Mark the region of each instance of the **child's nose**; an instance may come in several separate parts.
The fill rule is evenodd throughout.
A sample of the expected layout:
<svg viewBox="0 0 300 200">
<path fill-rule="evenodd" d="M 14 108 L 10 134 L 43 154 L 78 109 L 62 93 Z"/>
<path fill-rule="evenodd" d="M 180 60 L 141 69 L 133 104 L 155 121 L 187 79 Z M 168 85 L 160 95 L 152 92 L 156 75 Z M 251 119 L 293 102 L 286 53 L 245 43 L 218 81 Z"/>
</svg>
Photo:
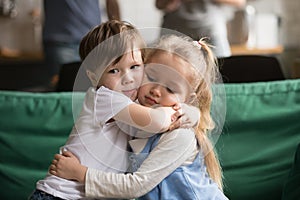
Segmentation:
<svg viewBox="0 0 300 200">
<path fill-rule="evenodd" d="M 134 79 L 131 73 L 126 73 L 123 75 L 122 82 L 124 84 L 129 84 L 134 82 Z"/>
<path fill-rule="evenodd" d="M 160 96 L 161 94 L 160 88 L 161 86 L 157 84 L 156 84 L 152 86 L 150 91 L 151 95 L 156 96 Z"/>
</svg>

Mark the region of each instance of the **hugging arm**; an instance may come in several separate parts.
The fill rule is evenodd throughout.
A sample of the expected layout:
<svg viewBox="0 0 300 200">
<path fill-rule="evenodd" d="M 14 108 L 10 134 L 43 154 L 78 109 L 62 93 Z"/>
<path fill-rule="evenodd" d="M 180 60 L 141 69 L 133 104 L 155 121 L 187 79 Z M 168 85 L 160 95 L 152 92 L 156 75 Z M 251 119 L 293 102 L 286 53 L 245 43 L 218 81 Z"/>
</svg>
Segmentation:
<svg viewBox="0 0 300 200">
<path fill-rule="evenodd" d="M 157 107 L 148 107 L 132 102 L 129 98 L 122 94 L 118 92 L 113 91 L 103 87 L 101 87 L 97 92 L 96 96 L 94 118 L 96 123 L 106 122 L 112 118 L 119 122 L 123 123 L 141 130 L 145 131 L 147 133 L 143 136 L 149 137 L 157 133 L 165 132 L 165 131 L 174 129 L 183 126 L 186 128 L 192 127 L 195 125 L 190 123 L 196 123 L 199 118 L 199 110 L 192 106 L 185 104 L 176 104 L 171 107 L 155 106 Z M 104 111 L 110 109 L 110 112 Z M 109 104 L 106 102 L 110 102 Z"/>
<path fill-rule="evenodd" d="M 134 103 L 129 105 L 114 116 L 114 119 L 147 132 L 158 133 L 164 132 L 167 131 L 172 123 L 172 116 L 176 111 L 171 107 L 157 107 L 155 108 L 147 107 L 137 104 Z"/>
<path fill-rule="evenodd" d="M 188 160 L 194 158 L 195 152 L 197 149 L 197 142 L 194 133 L 191 129 L 177 129 L 171 134 L 163 134 L 160 139 L 156 147 L 151 151 L 149 155 L 137 171 L 133 173 L 123 174 L 110 173 L 99 171 L 95 169 L 85 167 L 79 164 L 79 162 L 74 162 L 74 158 L 69 157 L 61 159 L 63 156 L 59 155 L 50 168 L 50 173 L 68 179 L 74 179 L 81 182 L 85 180 L 85 191 L 87 197 L 102 198 L 100 197 L 113 198 L 136 198 L 141 196 L 152 190 L 157 185 L 177 168 Z M 73 173 L 70 177 L 70 170 Z M 183 134 L 182 131 L 186 131 Z"/>
<path fill-rule="evenodd" d="M 154 107 L 156 108 L 146 107 L 141 105 L 133 102 L 127 97 L 125 95 L 115 91 L 113 91 L 103 87 L 100 87 L 97 91 L 95 98 L 95 102 L 94 117 L 95 122 L 100 124 L 108 121 L 112 118 L 127 125 L 132 126 L 147 132 L 151 133 L 158 133 L 166 131 L 172 123 L 172 116 L 179 117 L 179 112 L 173 107 Z M 107 112 L 108 109 L 111 112 Z M 148 135 L 151 136 L 155 134 Z"/>
</svg>

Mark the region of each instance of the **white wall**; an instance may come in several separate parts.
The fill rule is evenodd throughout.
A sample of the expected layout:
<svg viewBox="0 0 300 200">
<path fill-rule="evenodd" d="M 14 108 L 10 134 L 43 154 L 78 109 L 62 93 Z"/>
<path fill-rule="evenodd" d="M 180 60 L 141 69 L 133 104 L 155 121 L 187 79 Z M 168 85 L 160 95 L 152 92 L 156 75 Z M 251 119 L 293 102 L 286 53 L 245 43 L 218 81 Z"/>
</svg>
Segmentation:
<svg viewBox="0 0 300 200">
<path fill-rule="evenodd" d="M 155 39 L 159 36 L 159 30 L 161 22 L 162 13 L 155 7 L 155 0 L 119 0 L 120 9 L 121 15 L 121 19 L 127 21 L 131 23 L 138 28 L 139 28 L 144 37 L 145 37 L 146 41 L 151 41 Z"/>
</svg>

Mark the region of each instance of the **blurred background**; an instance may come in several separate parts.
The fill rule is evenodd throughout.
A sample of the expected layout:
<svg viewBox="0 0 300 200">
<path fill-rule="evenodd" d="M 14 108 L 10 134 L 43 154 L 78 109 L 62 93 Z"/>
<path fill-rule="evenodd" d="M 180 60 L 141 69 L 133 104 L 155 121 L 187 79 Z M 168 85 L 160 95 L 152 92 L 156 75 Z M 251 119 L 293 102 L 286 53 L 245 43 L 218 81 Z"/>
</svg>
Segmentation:
<svg viewBox="0 0 300 200">
<path fill-rule="evenodd" d="M 287 79 L 300 77 L 300 28 L 299 24 L 300 20 L 300 0 L 248 0 L 245 9 L 230 10 L 228 20 L 228 37 L 233 55 L 255 54 L 258 55 L 274 55 L 280 60 L 283 73 Z M 43 13 L 43 0 L 0 0 L 0 89 L 17 90 L 24 90 L 44 84 L 43 74 L 44 74 L 43 62 L 42 39 Z M 119 0 L 121 19 L 130 22 L 139 28 L 154 27 L 160 27 L 163 13 L 155 7 L 155 0 Z M 102 17 L 103 21 L 107 19 L 104 0 L 100 0 Z M 158 38 L 159 32 L 149 35 L 148 41 Z"/>
</svg>

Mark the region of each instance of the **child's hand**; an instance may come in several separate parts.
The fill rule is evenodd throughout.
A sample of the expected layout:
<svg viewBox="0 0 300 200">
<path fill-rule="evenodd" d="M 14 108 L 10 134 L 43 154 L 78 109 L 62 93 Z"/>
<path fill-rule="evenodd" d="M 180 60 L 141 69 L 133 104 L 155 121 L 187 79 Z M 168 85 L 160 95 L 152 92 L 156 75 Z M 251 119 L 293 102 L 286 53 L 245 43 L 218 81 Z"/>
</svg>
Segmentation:
<svg viewBox="0 0 300 200">
<path fill-rule="evenodd" d="M 63 153 L 61 154 L 57 154 L 55 155 L 51 165 L 50 164 L 49 172 L 53 175 L 66 179 L 80 181 L 78 182 L 84 183 L 85 179 L 85 175 L 87 170 L 87 167 L 81 165 L 79 161 L 75 155 L 68 151 L 63 151 Z"/>
<path fill-rule="evenodd" d="M 199 108 L 198 108 L 194 106 L 188 105 L 184 103 L 182 105 L 181 103 L 182 116 L 180 118 L 181 123 L 180 127 L 185 128 L 191 128 L 197 125 L 199 121 L 201 116 L 200 117 L 200 112 Z"/>
<path fill-rule="evenodd" d="M 172 106 L 173 110 L 177 111 L 175 113 L 171 115 L 171 122 L 175 122 L 176 121 L 182 116 L 182 112 L 180 103 L 176 103 L 176 104 Z"/>
<path fill-rule="evenodd" d="M 169 127 L 168 131 L 171 131 L 180 127 L 181 127 L 181 122 L 180 118 L 182 117 L 182 112 L 181 105 L 182 104 L 178 103 L 172 106 L 173 110 L 177 111 L 175 113 L 171 115 L 171 122 L 172 122 Z"/>
<path fill-rule="evenodd" d="M 195 126 L 198 122 L 200 118 L 200 112 L 198 108 L 193 106 L 188 105 L 183 103 L 184 104 L 175 104 L 173 107 L 174 111 L 175 109 L 176 111 L 171 117 L 172 123 L 169 128 L 169 131 L 173 130 L 180 127 L 183 128 L 190 128 Z"/>
</svg>

